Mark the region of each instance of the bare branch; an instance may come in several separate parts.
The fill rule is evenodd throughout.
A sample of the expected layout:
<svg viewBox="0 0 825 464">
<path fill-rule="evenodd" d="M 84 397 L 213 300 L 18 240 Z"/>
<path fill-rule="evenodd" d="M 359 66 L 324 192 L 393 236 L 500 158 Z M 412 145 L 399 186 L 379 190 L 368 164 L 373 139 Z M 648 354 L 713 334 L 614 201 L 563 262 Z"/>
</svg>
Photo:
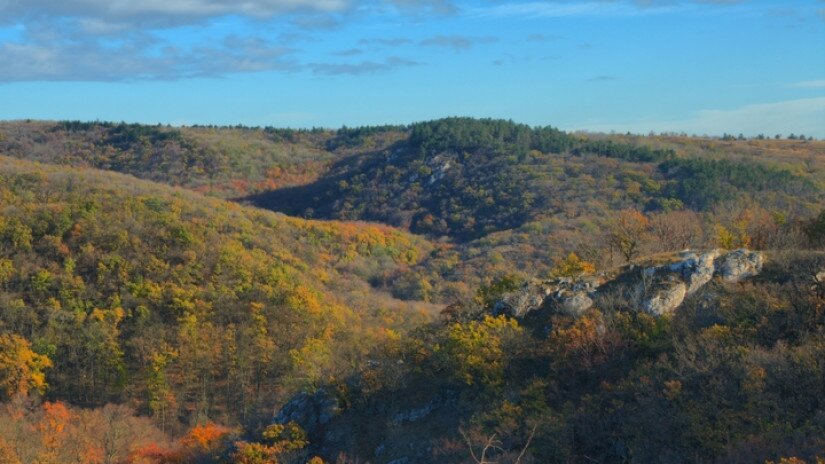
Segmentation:
<svg viewBox="0 0 825 464">
<path fill-rule="evenodd" d="M 531 442 L 534 437 L 538 424 L 537 424 L 533 426 L 533 427 L 526 443 L 515 461 L 515 464 L 520 464 L 521 460 L 526 453 L 527 450 Z"/>
<path fill-rule="evenodd" d="M 466 442 L 468 446 L 470 454 L 475 463 L 480 464 L 482 464 L 482 461 L 479 461 L 474 452 L 472 443 L 470 439 L 461 426 L 460 428 L 459 426 L 459 431 L 462 436 Z M 482 458 L 483 460 L 483 456 L 482 454 Z"/>
</svg>

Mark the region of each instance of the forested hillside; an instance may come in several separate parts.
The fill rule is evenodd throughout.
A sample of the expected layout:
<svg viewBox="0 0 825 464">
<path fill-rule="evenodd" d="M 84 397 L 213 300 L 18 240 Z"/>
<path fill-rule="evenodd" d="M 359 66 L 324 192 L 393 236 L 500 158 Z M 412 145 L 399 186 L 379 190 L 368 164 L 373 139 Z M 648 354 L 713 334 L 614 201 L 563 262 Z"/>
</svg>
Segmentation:
<svg viewBox="0 0 825 464">
<path fill-rule="evenodd" d="M 753 463 L 793 456 L 798 459 L 785 462 L 821 462 L 825 454 L 825 362 L 825 288 L 821 280 L 825 254 L 794 252 L 768 255 L 763 277 L 732 285 L 715 280 L 688 298 L 672 316 L 660 317 L 642 310 L 631 293 L 611 293 L 596 301 L 596 307 L 576 316 L 548 308 L 527 317 L 510 318 L 490 310 L 495 307 L 468 303 L 445 312 L 442 320 L 374 350 L 373 361 L 348 383 L 345 412 L 314 432 L 325 437 L 314 450 L 333 457 L 341 451 L 372 462 L 510 462 L 617 462 L 674 463 L 705 462 Z"/>
<path fill-rule="evenodd" d="M 378 220 L 434 237 L 445 236 L 462 241 L 479 238 L 490 233 L 519 227 L 526 223 L 568 212 L 573 207 L 579 206 L 578 214 L 592 215 L 629 208 L 647 211 L 667 211 L 685 208 L 706 212 L 723 202 L 735 202 L 758 194 L 764 207 L 780 207 L 792 214 L 812 212 L 825 198 L 820 184 L 810 175 L 770 163 L 747 160 L 681 156 L 673 149 L 579 137 L 550 128 L 532 128 L 506 121 L 452 118 L 411 125 L 408 139 L 375 154 L 343 160 L 314 184 L 271 192 L 254 199 L 257 204 L 289 213 L 325 218 Z M 819 144 L 811 149 L 825 155 L 825 146 Z"/>
<path fill-rule="evenodd" d="M 222 197 L 235 197 L 286 186 L 299 185 L 313 180 L 346 151 L 346 147 L 336 145 L 339 139 L 334 131 L 325 130 L 253 129 L 240 126 L 230 128 L 200 127 L 178 128 L 120 123 L 116 124 L 101 122 L 87 123 L 66 121 L 58 123 L 32 122 L 0 123 L 0 154 L 48 163 L 110 170 L 172 185 L 181 186 Z M 367 143 L 384 143 L 371 138 Z"/>
<path fill-rule="evenodd" d="M 300 130 L 236 127 L 166 127 L 94 122 L 0 122 L 0 463 L 348 463 L 755 462 L 814 463 L 825 454 L 825 141 L 578 134 L 496 120 L 451 118 L 402 126 Z M 683 249 L 707 250 L 712 270 L 726 251 L 748 248 L 759 264 L 734 281 L 675 261 Z M 683 268 L 704 276 L 700 289 L 681 273 Z"/>
<path fill-rule="evenodd" d="M 322 223 L 255 210 L 115 174 L 33 164 L 0 157 L 0 326 L 3 348 L 26 354 L 2 359 L 0 384 L 6 401 L 18 393 L 46 393 L 46 397 L 81 406 L 101 406 L 110 402 L 127 403 L 156 418 L 162 429 L 171 430 L 207 419 L 250 426 L 267 420 L 271 410 L 284 396 L 346 372 L 353 361 L 377 340 L 426 319 L 427 306 L 400 302 L 373 291 L 367 283 L 372 273 L 417 262 L 430 246 L 425 241 L 384 226 Z"/>
<path fill-rule="evenodd" d="M 508 275 L 525 276 L 548 273 L 555 262 L 574 252 L 604 270 L 626 261 L 616 237 L 637 228 L 629 257 L 690 247 L 751 246 L 759 249 L 794 246 L 791 238 L 800 234 L 800 223 L 814 216 L 825 204 L 825 143 L 805 140 L 743 140 L 725 141 L 671 136 L 655 137 L 571 135 L 551 128 L 532 128 L 507 121 L 452 118 L 411 125 L 408 137 L 382 151 L 347 157 L 333 164 L 330 170 L 313 183 L 271 191 L 251 198 L 254 204 L 301 216 L 340 219 L 366 219 L 388 223 L 440 240 L 444 243 L 425 263 L 397 277 L 405 284 L 394 289 L 400 297 L 447 302 L 470 295 L 474 287 Z"/>
<path fill-rule="evenodd" d="M 419 264 L 381 272 L 370 281 L 404 299 L 449 303 L 472 295 L 477 287 L 507 276 L 547 275 L 555 262 L 573 252 L 604 270 L 626 261 L 611 239 L 611 227 L 634 211 L 643 214 L 632 256 L 686 248 L 746 245 L 759 249 L 789 246 L 801 232 L 799 226 L 825 206 L 825 142 L 802 139 L 715 139 L 672 135 L 640 136 L 566 133 L 550 127 L 534 128 L 508 121 L 450 118 L 405 126 L 305 130 L 235 127 L 168 127 L 102 123 L 57 123 L 23 122 L 0 124 L 0 149 L 8 155 L 49 163 L 102 168 L 229 198 L 247 197 L 246 201 L 295 216 L 325 219 L 362 219 L 392 224 L 438 240 L 440 245 Z"/>
</svg>

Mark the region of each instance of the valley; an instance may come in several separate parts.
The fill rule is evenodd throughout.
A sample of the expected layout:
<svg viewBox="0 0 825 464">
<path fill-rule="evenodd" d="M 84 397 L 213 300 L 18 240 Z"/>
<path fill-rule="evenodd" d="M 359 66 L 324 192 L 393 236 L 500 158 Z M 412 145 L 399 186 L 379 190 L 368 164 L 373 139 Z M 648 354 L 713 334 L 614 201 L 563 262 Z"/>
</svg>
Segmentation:
<svg viewBox="0 0 825 464">
<path fill-rule="evenodd" d="M 295 130 L 266 127 L 156 126 L 117 123 L 21 121 L 0 123 L 0 462 L 208 463 L 625 462 L 763 462 L 794 457 L 812 462 L 825 456 L 825 143 L 821 140 L 578 133 L 491 119 L 447 118 L 401 126 Z"/>
</svg>

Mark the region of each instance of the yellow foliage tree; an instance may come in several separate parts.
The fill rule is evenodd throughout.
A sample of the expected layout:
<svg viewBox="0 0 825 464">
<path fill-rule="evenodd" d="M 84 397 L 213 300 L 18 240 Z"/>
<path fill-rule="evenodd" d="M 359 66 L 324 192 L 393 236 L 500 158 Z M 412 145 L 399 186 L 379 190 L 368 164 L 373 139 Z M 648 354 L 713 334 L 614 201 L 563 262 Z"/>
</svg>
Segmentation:
<svg viewBox="0 0 825 464">
<path fill-rule="evenodd" d="M 47 385 L 44 371 L 52 366 L 52 362 L 48 357 L 34 352 L 29 341 L 17 335 L 11 334 L 2 334 L 0 338 L 0 392 L 4 393 L 7 398 L 19 394 L 27 394 L 32 391 L 43 394 Z"/>
<path fill-rule="evenodd" d="M 558 262 L 551 271 L 551 276 L 556 277 L 570 277 L 595 273 L 595 266 L 591 263 L 583 260 L 574 253 L 571 252 L 565 259 Z"/>
<path fill-rule="evenodd" d="M 479 384 L 490 387 L 495 387 L 503 383 L 504 368 L 506 364 L 504 345 L 506 341 L 522 332 L 517 322 L 504 316 L 493 317 L 488 315 L 482 321 L 473 321 L 465 324 L 456 323 L 451 326 L 443 349 L 451 369 L 459 379 L 468 385 Z"/>
<path fill-rule="evenodd" d="M 283 454 L 303 449 L 309 444 L 305 431 L 295 422 L 290 422 L 286 424 L 274 424 L 267 427 L 262 433 L 263 443 L 249 442 L 240 441 L 235 443 L 236 450 L 232 456 L 232 464 L 278 464 L 283 461 L 280 459 Z M 324 463 L 314 458 L 307 462 L 313 463 L 317 462 Z"/>
</svg>

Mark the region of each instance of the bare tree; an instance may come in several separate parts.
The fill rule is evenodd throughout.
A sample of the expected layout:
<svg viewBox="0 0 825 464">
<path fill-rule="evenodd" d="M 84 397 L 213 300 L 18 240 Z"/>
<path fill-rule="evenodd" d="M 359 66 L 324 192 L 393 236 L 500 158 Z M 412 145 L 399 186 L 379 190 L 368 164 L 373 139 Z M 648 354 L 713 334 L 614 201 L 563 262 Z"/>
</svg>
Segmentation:
<svg viewBox="0 0 825 464">
<path fill-rule="evenodd" d="M 493 464 L 492 462 L 487 460 L 487 454 L 491 449 L 496 450 L 503 451 L 500 440 L 496 439 L 497 433 L 494 433 L 486 438 L 479 455 L 476 455 L 472 441 L 463 428 L 459 427 L 459 431 L 468 446 L 469 452 L 473 460 L 477 464 Z"/>
<path fill-rule="evenodd" d="M 503 449 L 501 440 L 499 440 L 497 432 L 489 436 L 482 438 L 481 449 L 477 455 L 473 440 L 463 428 L 459 427 L 459 432 L 466 443 L 472 460 L 477 464 L 495 464 L 496 462 L 489 459 L 488 455 L 494 453 L 499 453 L 504 454 L 505 450 Z M 535 435 L 538 425 L 534 425 L 524 445 L 512 462 L 514 464 L 520 464 L 525 457 L 528 449 Z"/>
<path fill-rule="evenodd" d="M 656 215 L 651 218 L 650 224 L 651 232 L 656 239 L 659 251 L 677 251 L 692 247 L 698 244 L 703 235 L 702 220 L 698 214 L 692 211 L 674 211 Z"/>
<path fill-rule="evenodd" d="M 612 220 L 608 233 L 608 240 L 611 246 L 615 246 L 628 263 L 639 254 L 641 246 L 647 238 L 649 224 L 649 220 L 640 212 L 635 210 L 623 210 Z"/>
</svg>

